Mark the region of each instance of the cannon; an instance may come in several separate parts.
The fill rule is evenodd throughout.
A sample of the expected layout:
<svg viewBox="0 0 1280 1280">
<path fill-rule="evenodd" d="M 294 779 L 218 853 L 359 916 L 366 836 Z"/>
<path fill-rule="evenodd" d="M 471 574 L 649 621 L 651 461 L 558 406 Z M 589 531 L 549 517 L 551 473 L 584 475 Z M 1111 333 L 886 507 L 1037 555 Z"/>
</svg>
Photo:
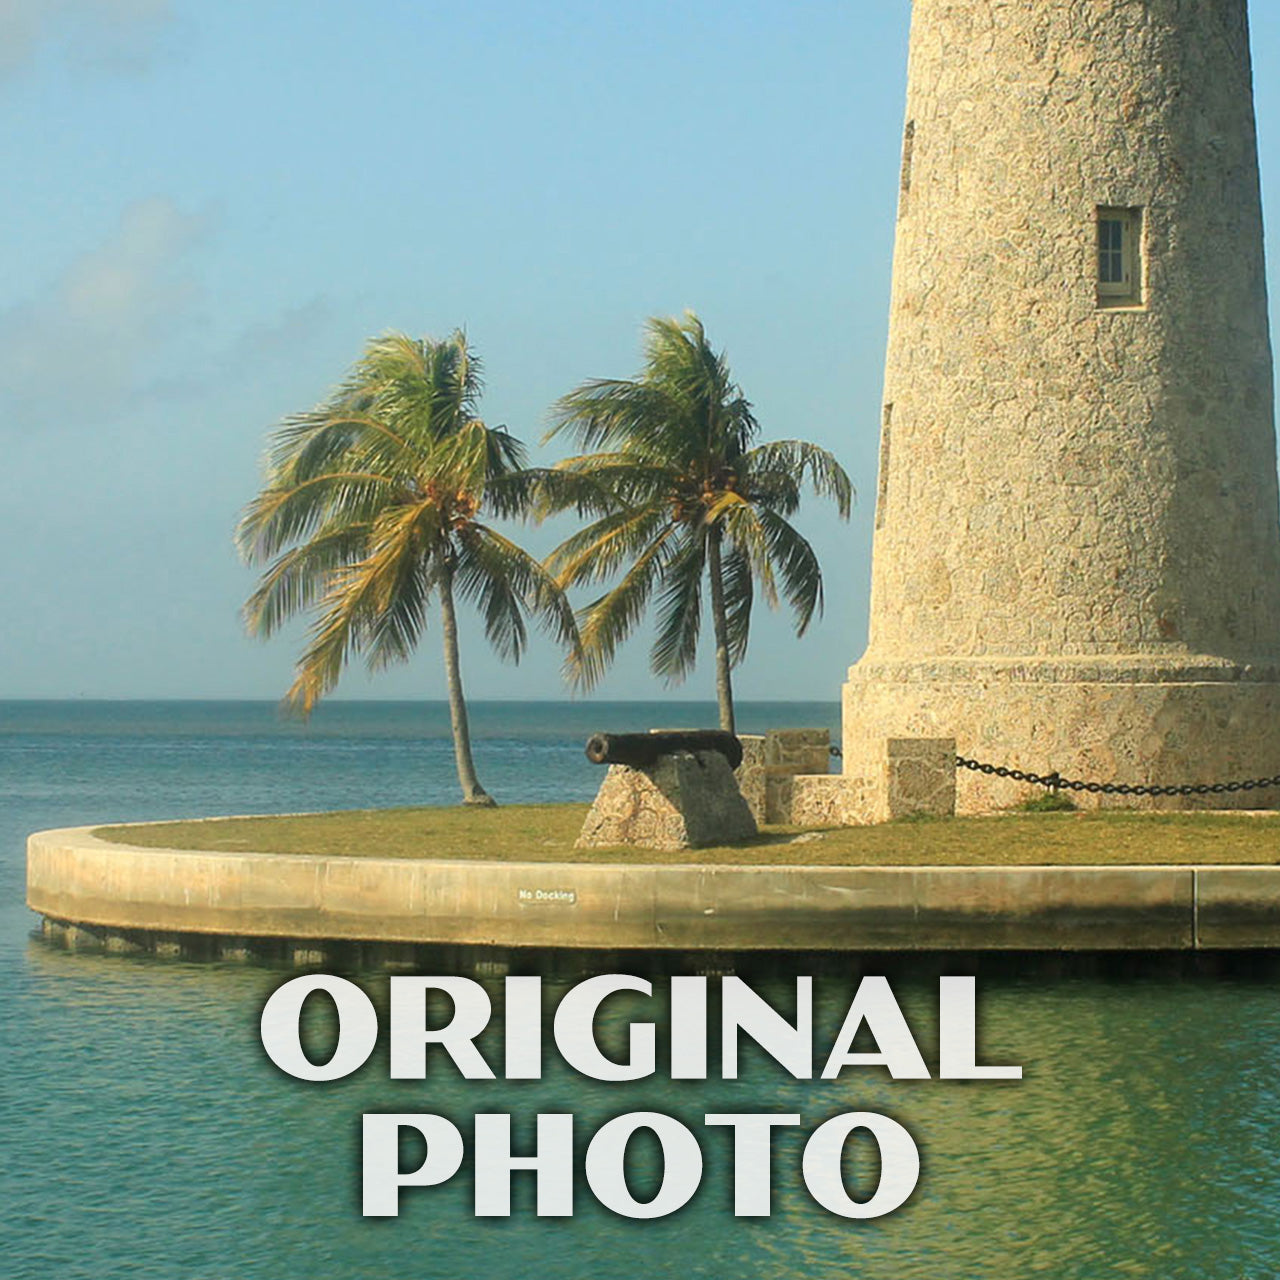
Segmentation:
<svg viewBox="0 0 1280 1280">
<path fill-rule="evenodd" d="M 715 751 L 725 757 L 731 769 L 735 769 L 742 763 L 743 751 L 741 743 L 733 733 L 722 730 L 679 730 L 644 733 L 595 733 L 587 741 L 585 751 L 591 761 L 600 765 L 619 764 L 639 768 L 651 768 L 661 757 L 683 752 Z"/>
</svg>

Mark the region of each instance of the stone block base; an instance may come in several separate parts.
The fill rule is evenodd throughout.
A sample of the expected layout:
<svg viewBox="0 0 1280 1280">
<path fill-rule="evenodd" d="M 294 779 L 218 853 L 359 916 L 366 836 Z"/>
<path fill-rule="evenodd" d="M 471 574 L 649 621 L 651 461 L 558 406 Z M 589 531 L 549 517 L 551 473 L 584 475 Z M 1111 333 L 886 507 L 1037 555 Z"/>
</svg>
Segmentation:
<svg viewBox="0 0 1280 1280">
<path fill-rule="evenodd" d="M 764 766 L 765 748 L 765 735 L 738 734 L 743 750 L 743 759 L 734 774 L 740 791 L 756 823 L 763 824 L 769 821 L 766 774 Z"/>
<path fill-rule="evenodd" d="M 1145 656 L 1034 661 L 961 659 L 913 664 L 863 662 L 852 668 L 843 695 L 843 760 L 846 776 L 874 779 L 885 739 L 953 735 L 960 756 L 1043 775 L 1053 772 L 1087 781 L 1165 786 L 1236 781 L 1280 774 L 1280 683 L 1273 673 L 1232 666 L 1215 659 L 1157 660 Z M 1280 807 L 1280 789 L 1195 796 L 1147 797 L 1070 793 L 1080 807 L 1164 809 Z M 956 812 L 977 813 L 1011 807 L 1044 789 L 962 769 L 956 779 Z"/>
<path fill-rule="evenodd" d="M 830 760 L 830 732 L 824 728 L 770 730 L 764 737 L 764 766 L 771 768 L 785 768 L 796 774 L 822 774 L 828 771 Z"/>
<path fill-rule="evenodd" d="M 770 810 L 777 817 L 771 817 L 771 821 L 799 826 L 812 827 L 848 825 L 848 789 L 841 774 L 802 774 L 769 778 Z"/>
<path fill-rule="evenodd" d="M 955 740 L 950 738 L 891 738 L 881 741 L 878 759 L 869 760 L 867 771 L 859 776 L 859 786 L 849 788 L 846 804 L 846 822 L 852 825 L 881 822 L 918 815 L 953 816 L 956 810 Z"/>
<path fill-rule="evenodd" d="M 717 751 L 678 753 L 664 757 L 652 768 L 643 769 L 620 765 L 610 766 L 576 843 L 580 849 L 624 845 L 670 851 L 746 840 L 757 834 L 756 822 L 725 758 Z"/>
<path fill-rule="evenodd" d="M 799 821 L 790 817 L 793 791 L 791 780 L 797 776 L 827 776 L 830 763 L 830 735 L 828 729 L 798 729 L 770 730 L 766 735 L 738 735 L 744 751 L 742 762 L 736 773 L 740 789 L 757 823 L 787 824 Z"/>
<path fill-rule="evenodd" d="M 859 775 L 837 774 L 775 776 L 767 778 L 770 822 L 810 827 L 871 824 L 919 814 L 948 817 L 955 812 L 956 772 L 954 765 L 955 747 L 953 739 L 891 739 L 882 741 L 876 757 Z"/>
</svg>

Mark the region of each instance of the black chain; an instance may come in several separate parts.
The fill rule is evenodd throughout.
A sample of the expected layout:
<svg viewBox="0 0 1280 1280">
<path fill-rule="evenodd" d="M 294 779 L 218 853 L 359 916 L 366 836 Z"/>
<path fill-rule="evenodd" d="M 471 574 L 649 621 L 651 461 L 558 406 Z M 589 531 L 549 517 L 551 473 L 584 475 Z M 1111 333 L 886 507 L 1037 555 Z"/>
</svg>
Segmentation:
<svg viewBox="0 0 1280 1280">
<path fill-rule="evenodd" d="M 1088 782 L 1063 778 L 1056 772 L 1044 775 L 984 763 L 957 756 L 955 760 L 956 767 L 1020 782 L 1047 787 L 1054 791 L 1063 790 L 1112 795 L 1161 796 L 1219 794 L 1280 787 L 1280 776 L 1225 783 L 1172 785 L 1166 786 Z"/>
</svg>

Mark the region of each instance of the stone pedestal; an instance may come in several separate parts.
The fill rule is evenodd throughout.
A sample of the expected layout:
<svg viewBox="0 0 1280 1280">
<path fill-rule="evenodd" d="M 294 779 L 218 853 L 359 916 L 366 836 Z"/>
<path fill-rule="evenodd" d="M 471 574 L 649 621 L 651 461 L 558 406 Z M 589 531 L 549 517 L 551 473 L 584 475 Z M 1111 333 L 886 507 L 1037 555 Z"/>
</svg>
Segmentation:
<svg viewBox="0 0 1280 1280">
<path fill-rule="evenodd" d="M 655 766 L 643 769 L 611 764 L 575 845 L 581 849 L 624 845 L 668 851 L 731 843 L 756 836 L 756 823 L 725 757 L 717 751 L 690 753 L 684 752 L 662 757 Z"/>
</svg>

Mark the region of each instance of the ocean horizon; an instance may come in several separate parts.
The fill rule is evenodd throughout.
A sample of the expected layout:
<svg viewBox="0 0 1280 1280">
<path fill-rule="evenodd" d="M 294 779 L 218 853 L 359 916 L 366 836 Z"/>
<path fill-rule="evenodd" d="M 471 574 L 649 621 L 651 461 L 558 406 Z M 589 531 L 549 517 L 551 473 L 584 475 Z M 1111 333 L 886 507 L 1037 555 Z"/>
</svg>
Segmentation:
<svg viewBox="0 0 1280 1280">
<path fill-rule="evenodd" d="M 41 802 L 43 815 L 30 818 L 38 826 L 245 814 L 455 803 L 459 797 L 448 706 L 444 701 L 352 700 L 324 702 L 307 721 L 283 713 L 276 702 L 261 700 L 31 700 L 0 700 L 0 803 Z M 717 725 L 716 704 L 690 701 L 476 701 L 468 704 L 473 753 L 480 781 L 501 804 L 590 800 L 604 775 L 583 753 L 591 733 Z M 742 702 L 738 708 L 739 731 L 749 733 L 776 727 L 828 727 L 838 742 L 838 703 Z"/>
</svg>

